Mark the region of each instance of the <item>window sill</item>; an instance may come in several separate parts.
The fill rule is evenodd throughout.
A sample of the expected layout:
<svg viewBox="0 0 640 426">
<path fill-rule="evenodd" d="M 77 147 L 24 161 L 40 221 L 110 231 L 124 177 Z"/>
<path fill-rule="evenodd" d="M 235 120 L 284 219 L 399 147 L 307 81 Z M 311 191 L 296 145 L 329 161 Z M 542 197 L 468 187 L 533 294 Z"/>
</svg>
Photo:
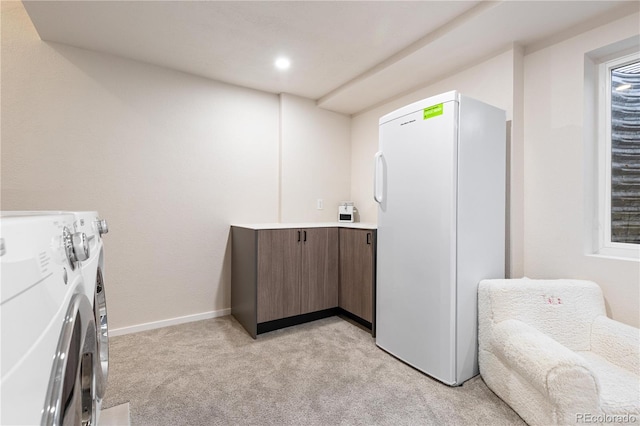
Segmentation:
<svg viewBox="0 0 640 426">
<path fill-rule="evenodd" d="M 587 255 L 585 256 L 598 258 L 603 259 L 623 261 L 629 261 L 636 262 L 640 263 L 640 249 L 629 249 L 607 248 L 603 248 L 598 251 L 594 253 L 585 254 Z"/>
</svg>

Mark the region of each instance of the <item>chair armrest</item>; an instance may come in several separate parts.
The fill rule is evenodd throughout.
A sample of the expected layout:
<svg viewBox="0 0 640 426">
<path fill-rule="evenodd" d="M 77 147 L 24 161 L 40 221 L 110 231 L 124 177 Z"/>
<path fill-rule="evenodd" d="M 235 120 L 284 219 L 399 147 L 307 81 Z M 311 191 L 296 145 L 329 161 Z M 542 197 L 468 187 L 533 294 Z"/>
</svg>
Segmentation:
<svg viewBox="0 0 640 426">
<path fill-rule="evenodd" d="M 539 391 L 543 395 L 548 395 L 551 401 L 557 405 L 567 407 L 588 406 L 599 401 L 597 379 L 584 359 L 555 340 L 523 322 L 511 319 L 499 323 L 493 327 L 492 346 L 495 355 L 499 357 L 512 369 Z M 567 388 L 571 389 L 567 395 Z"/>
<path fill-rule="evenodd" d="M 593 321 L 591 332 L 591 350 L 606 359 L 610 362 L 635 374 L 640 376 L 640 329 L 627 325 L 611 319 L 605 316 L 599 316 Z"/>
</svg>

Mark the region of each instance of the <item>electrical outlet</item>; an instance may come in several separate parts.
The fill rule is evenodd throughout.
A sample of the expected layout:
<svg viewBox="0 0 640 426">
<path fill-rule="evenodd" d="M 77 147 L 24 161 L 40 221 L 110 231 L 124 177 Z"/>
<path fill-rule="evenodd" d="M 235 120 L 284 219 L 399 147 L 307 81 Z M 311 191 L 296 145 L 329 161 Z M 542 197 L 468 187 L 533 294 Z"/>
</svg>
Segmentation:
<svg viewBox="0 0 640 426">
<path fill-rule="evenodd" d="M 319 210 L 323 210 L 323 199 L 317 199 L 317 209 Z"/>
</svg>

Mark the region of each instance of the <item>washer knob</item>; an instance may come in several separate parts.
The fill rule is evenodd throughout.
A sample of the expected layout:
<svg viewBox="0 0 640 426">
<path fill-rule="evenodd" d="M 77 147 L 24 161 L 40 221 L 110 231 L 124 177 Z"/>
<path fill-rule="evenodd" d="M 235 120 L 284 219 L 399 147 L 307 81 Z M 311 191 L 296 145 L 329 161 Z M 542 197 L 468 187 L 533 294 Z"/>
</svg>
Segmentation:
<svg viewBox="0 0 640 426">
<path fill-rule="evenodd" d="M 67 227 L 63 227 L 63 243 L 64 249 L 72 270 L 75 270 L 75 263 L 81 261 L 88 259 L 90 254 L 88 241 L 85 233 L 79 232 L 72 234 Z"/>
<path fill-rule="evenodd" d="M 98 219 L 96 222 L 96 226 L 98 231 L 101 236 L 109 232 L 107 221 L 104 219 Z"/>
<path fill-rule="evenodd" d="M 73 255 L 75 261 L 83 261 L 88 259 L 90 255 L 90 250 L 86 235 L 87 234 L 80 232 L 72 234 L 71 238 L 73 250 Z"/>
</svg>

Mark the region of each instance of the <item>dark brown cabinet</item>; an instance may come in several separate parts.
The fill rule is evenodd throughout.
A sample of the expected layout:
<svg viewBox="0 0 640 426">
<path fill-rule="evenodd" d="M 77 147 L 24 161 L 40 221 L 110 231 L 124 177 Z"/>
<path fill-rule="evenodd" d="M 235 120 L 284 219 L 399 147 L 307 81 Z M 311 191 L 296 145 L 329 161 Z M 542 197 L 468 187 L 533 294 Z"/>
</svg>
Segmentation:
<svg viewBox="0 0 640 426">
<path fill-rule="evenodd" d="M 260 332 L 288 325 L 277 323 L 277 321 L 306 314 L 312 315 L 338 306 L 339 261 L 339 233 L 337 228 L 263 229 L 259 230 L 233 226 L 232 231 L 232 287 L 231 291 L 232 313 L 254 338 Z"/>
<path fill-rule="evenodd" d="M 263 230 L 257 231 L 257 322 L 260 323 L 301 314 L 301 289 L 300 282 L 301 270 L 300 253 L 301 243 L 296 239 L 300 231 L 287 229 L 280 230 Z"/>
<path fill-rule="evenodd" d="M 301 255 L 301 277 L 300 281 L 301 297 L 301 310 L 302 314 L 338 307 L 339 263 L 338 247 L 339 233 L 338 228 L 310 228 L 301 230 L 302 234 Z"/>
<path fill-rule="evenodd" d="M 339 232 L 340 246 L 340 275 L 339 298 L 339 307 L 373 325 L 374 319 L 375 235 L 375 230 L 341 228 Z"/>
</svg>

